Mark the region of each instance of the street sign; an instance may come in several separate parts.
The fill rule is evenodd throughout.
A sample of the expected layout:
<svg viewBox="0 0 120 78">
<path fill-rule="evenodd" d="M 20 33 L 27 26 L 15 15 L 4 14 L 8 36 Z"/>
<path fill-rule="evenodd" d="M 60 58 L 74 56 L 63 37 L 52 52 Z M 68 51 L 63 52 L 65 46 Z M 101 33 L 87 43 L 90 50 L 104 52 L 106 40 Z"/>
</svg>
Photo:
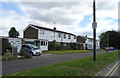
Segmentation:
<svg viewBox="0 0 120 78">
<path fill-rule="evenodd" d="M 98 23 L 94 22 L 93 21 L 92 26 L 93 29 L 97 28 L 97 24 Z"/>
</svg>

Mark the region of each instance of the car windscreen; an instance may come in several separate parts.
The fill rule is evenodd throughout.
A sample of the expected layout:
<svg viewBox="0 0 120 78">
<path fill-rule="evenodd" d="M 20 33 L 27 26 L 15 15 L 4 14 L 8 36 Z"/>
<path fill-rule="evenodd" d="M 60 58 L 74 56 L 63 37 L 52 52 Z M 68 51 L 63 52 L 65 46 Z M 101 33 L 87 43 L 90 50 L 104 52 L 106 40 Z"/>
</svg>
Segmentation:
<svg viewBox="0 0 120 78">
<path fill-rule="evenodd" d="M 31 48 L 35 49 L 39 49 L 37 46 L 33 45 L 31 45 Z"/>
</svg>

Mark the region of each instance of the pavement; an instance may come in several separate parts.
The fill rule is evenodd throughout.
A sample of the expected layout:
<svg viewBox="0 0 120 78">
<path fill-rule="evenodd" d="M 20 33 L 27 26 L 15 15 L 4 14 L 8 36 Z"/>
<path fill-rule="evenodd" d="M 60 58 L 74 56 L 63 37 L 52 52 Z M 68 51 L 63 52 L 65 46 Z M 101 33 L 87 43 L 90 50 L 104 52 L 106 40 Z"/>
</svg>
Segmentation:
<svg viewBox="0 0 120 78">
<path fill-rule="evenodd" d="M 104 78 L 112 78 L 110 77 L 115 78 L 120 78 L 120 67 L 119 69 L 120 65 L 120 60 L 119 59 L 115 61 L 109 65 L 107 67 L 97 74 L 95 78 L 101 77 Z"/>
<path fill-rule="evenodd" d="M 43 54 L 40 56 L 35 56 L 31 58 L 27 59 L 20 59 L 8 61 L 3 61 L 2 64 L 2 75 L 5 75 L 11 73 L 21 72 L 22 71 L 31 69 L 45 66 L 52 64 L 56 64 L 55 63 L 67 61 L 75 59 L 82 58 L 90 56 L 94 55 L 93 54 L 93 52 L 84 52 L 86 53 L 82 53 L 68 54 L 61 55 L 51 54 Z M 106 52 L 103 51 L 100 51 L 96 52 L 96 54 L 102 54 Z"/>
</svg>

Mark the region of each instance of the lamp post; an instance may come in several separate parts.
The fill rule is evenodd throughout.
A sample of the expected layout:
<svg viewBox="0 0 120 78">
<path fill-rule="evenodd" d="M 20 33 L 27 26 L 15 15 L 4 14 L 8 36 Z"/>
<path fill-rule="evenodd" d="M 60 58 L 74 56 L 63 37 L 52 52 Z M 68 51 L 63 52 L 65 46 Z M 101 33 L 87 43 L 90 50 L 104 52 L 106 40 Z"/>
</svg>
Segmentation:
<svg viewBox="0 0 120 78">
<path fill-rule="evenodd" d="M 95 0 L 93 0 L 93 21 L 92 25 L 93 31 L 93 61 L 96 61 L 96 30 L 97 26 L 96 19 L 95 6 Z"/>
</svg>

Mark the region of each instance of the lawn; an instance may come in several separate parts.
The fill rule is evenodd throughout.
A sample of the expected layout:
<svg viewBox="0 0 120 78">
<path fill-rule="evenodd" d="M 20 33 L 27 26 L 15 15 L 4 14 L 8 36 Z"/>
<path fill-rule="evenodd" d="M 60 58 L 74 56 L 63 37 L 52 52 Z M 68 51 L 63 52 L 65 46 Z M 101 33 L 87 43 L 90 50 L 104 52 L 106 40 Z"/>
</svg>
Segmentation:
<svg viewBox="0 0 120 78">
<path fill-rule="evenodd" d="M 84 58 L 73 60 L 65 62 L 63 62 L 51 65 L 38 68 L 24 71 L 23 72 L 19 72 L 12 74 L 7 75 L 10 76 L 94 76 L 99 72 L 105 68 L 107 66 L 118 58 L 118 51 L 116 51 L 112 52 L 103 54 L 97 55 L 97 61 L 94 62 L 92 59 L 92 56 L 91 56 Z"/>
<path fill-rule="evenodd" d="M 2 61 L 2 56 L 0 56 L 0 61 Z"/>
<path fill-rule="evenodd" d="M 74 53 L 87 52 L 91 52 L 93 50 L 62 50 L 58 51 L 45 51 L 42 53 L 46 53 L 57 54 L 67 54 Z"/>
</svg>

